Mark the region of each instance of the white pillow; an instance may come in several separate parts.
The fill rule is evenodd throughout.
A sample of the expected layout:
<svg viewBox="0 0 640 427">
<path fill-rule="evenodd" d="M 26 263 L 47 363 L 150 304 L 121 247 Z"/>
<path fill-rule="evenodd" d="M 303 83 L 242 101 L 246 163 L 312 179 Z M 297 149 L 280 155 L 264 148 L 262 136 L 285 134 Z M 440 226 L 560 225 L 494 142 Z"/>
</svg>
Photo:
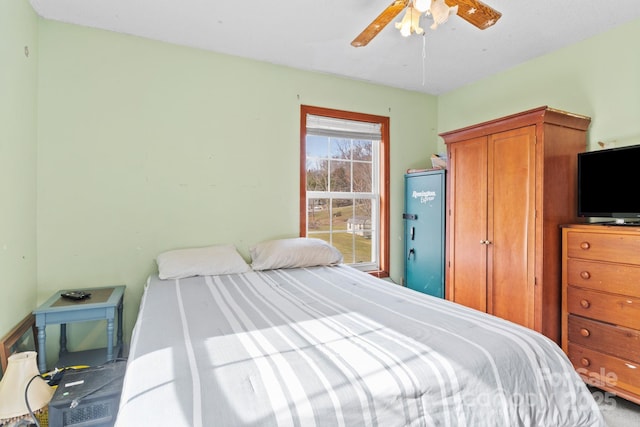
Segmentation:
<svg viewBox="0 0 640 427">
<path fill-rule="evenodd" d="M 288 239 L 281 239 L 262 242 L 250 248 L 250 253 L 252 261 L 251 266 L 253 270 L 259 270 L 306 267 L 337 264 L 343 262 L 343 257 L 340 251 L 323 240 L 315 238 L 292 238 Z"/>
<path fill-rule="evenodd" d="M 196 276 L 218 275 L 240 273 L 250 271 L 250 267 L 241 256 L 233 245 L 218 245 L 206 247 L 183 249 L 169 251 L 162 253 L 157 257 L 156 261 L 158 265 L 160 279 L 177 279 Z"/>
</svg>

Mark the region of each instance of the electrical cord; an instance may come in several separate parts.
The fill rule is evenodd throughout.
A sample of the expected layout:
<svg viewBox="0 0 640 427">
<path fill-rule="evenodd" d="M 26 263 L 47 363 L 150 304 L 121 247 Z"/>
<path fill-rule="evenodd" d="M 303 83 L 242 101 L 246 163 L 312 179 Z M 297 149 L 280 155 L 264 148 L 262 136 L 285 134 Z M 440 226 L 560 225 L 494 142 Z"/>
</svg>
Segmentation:
<svg viewBox="0 0 640 427">
<path fill-rule="evenodd" d="M 39 422 L 31 408 L 28 399 L 28 391 L 31 384 L 36 378 L 40 377 L 40 375 L 34 375 L 29 381 L 26 386 L 25 388 L 24 397 L 26 406 L 31 417 L 36 427 L 40 427 L 40 426 Z"/>
<path fill-rule="evenodd" d="M 28 382 L 25 388 L 24 394 L 24 398 L 27 409 L 32 421 L 25 419 L 21 420 L 16 427 L 23 425 L 30 425 L 35 424 L 36 427 L 40 427 L 40 424 L 31 407 L 28 398 L 28 391 L 30 386 L 35 379 L 39 377 L 46 381 L 45 376 L 50 376 L 52 381 L 55 376 L 59 380 L 60 376 L 67 370 L 72 369 L 76 369 L 79 367 L 69 367 L 58 370 L 57 368 L 53 371 L 42 375 L 38 374 L 33 376 Z"/>
<path fill-rule="evenodd" d="M 100 386 L 88 392 L 83 395 L 72 400 L 70 407 L 72 409 L 78 406 L 81 400 L 94 393 L 98 391 L 117 380 L 121 379 L 120 377 L 116 377 L 106 382 Z"/>
</svg>

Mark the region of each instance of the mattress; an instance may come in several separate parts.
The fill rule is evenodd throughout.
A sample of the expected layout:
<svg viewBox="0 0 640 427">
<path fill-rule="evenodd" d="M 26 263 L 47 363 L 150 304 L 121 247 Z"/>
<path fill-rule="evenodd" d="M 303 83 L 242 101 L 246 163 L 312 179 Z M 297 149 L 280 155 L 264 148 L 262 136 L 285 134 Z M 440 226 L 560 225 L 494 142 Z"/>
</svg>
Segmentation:
<svg viewBox="0 0 640 427">
<path fill-rule="evenodd" d="M 189 426 L 442 426 L 604 426 L 603 418 L 592 396 L 559 347 L 549 339 L 533 331 L 498 318 L 379 279 L 343 265 L 164 280 L 152 276 L 146 285 L 134 331 L 116 426 L 123 427 L 146 425 Z"/>
</svg>

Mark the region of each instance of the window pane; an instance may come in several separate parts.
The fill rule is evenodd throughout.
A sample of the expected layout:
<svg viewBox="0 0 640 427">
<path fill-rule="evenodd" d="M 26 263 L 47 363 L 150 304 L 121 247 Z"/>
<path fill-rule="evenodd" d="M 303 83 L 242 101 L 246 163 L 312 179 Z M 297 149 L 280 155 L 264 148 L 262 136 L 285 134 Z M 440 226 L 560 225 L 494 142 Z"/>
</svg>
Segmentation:
<svg viewBox="0 0 640 427">
<path fill-rule="evenodd" d="M 309 232 L 314 233 L 320 231 L 329 231 L 330 227 L 329 206 L 329 199 L 309 199 L 307 207 L 307 220 Z"/>
<path fill-rule="evenodd" d="M 356 236 L 354 260 L 353 263 L 366 263 L 375 261 L 372 256 L 372 247 L 371 249 L 372 239 L 359 236 Z"/>
<path fill-rule="evenodd" d="M 353 191 L 358 192 L 372 192 L 372 163 L 354 162 L 353 165 Z"/>
<path fill-rule="evenodd" d="M 353 200 L 349 199 L 334 199 L 332 205 L 332 228 L 334 232 L 340 232 L 347 233 L 347 224 L 349 219 L 353 214 Z"/>
<path fill-rule="evenodd" d="M 307 158 L 306 167 L 307 171 L 306 175 L 307 183 L 306 189 L 309 191 L 328 191 L 328 169 L 329 165 L 328 160 L 311 159 Z"/>
<path fill-rule="evenodd" d="M 342 253 L 343 257 L 343 262 L 349 264 L 353 264 L 355 261 L 354 251 L 353 236 L 347 233 L 339 233 L 333 235 L 333 240 L 332 244 Z"/>
<path fill-rule="evenodd" d="M 353 146 L 352 150 L 353 154 L 353 160 L 371 161 L 372 159 L 373 141 L 369 140 L 353 140 Z"/>
<path fill-rule="evenodd" d="M 351 139 L 330 138 L 330 147 L 331 157 L 337 159 L 342 159 L 351 160 Z"/>
<path fill-rule="evenodd" d="M 355 235 L 355 258 L 354 262 L 358 263 L 365 262 L 370 262 L 374 260 L 371 243 L 372 241 L 372 234 L 375 230 L 372 213 L 372 201 L 369 200 L 355 199 L 354 209 L 355 217 L 359 219 L 358 229 Z"/>
<path fill-rule="evenodd" d="M 359 217 L 368 218 L 369 222 L 369 229 L 372 229 L 372 201 L 368 199 L 355 199 L 355 215 Z"/>
<path fill-rule="evenodd" d="M 351 162 L 339 160 L 330 160 L 330 191 L 335 192 L 351 192 Z"/>
<path fill-rule="evenodd" d="M 332 244 L 343 254 L 344 262 L 350 264 L 354 262 L 354 244 L 353 235 L 348 232 L 348 226 L 353 215 L 353 200 L 338 199 L 333 201 L 333 229 L 334 231 Z"/>
<path fill-rule="evenodd" d="M 306 138 L 306 157 L 315 157 L 328 158 L 329 148 L 328 137 L 321 136 L 307 135 Z"/>
</svg>

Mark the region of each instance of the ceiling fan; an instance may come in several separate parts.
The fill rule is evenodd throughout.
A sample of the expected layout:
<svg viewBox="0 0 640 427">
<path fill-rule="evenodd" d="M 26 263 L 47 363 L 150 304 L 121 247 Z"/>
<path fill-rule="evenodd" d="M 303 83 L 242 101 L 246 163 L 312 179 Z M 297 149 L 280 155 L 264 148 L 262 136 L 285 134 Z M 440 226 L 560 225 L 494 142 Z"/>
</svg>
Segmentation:
<svg viewBox="0 0 640 427">
<path fill-rule="evenodd" d="M 479 29 L 483 30 L 495 24 L 502 14 L 478 0 L 395 0 L 362 31 L 350 44 L 355 47 L 361 47 L 365 46 L 392 20 L 403 10 L 407 7 L 407 11 L 401 23 L 396 23 L 396 28 L 401 30 L 402 35 L 407 36 L 413 32 L 421 35 L 423 31 L 419 26 L 418 20 L 421 15 L 426 14 L 433 16 L 435 24 L 430 27 L 434 29 L 437 25 L 445 22 L 450 14 L 456 14 Z"/>
</svg>

